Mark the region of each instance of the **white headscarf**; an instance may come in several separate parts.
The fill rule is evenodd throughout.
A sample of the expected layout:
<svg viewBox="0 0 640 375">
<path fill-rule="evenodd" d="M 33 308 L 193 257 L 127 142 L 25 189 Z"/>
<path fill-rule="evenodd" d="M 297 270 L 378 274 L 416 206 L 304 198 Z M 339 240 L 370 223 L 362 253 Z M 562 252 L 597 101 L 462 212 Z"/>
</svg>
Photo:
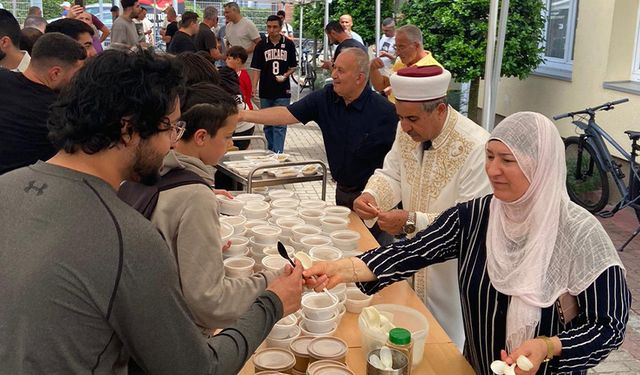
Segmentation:
<svg viewBox="0 0 640 375">
<path fill-rule="evenodd" d="M 512 115 L 503 120 L 492 133 L 490 140 L 498 140 L 509 148 L 530 184 L 525 194 L 514 202 L 505 202 L 495 198 L 491 202 L 487 238 L 487 270 L 492 284 L 499 292 L 512 296 L 507 313 L 507 349 L 510 353 L 525 341 L 534 337 L 541 315 L 541 308 L 552 306 L 559 296 L 567 292 L 577 295 L 593 283 L 602 272 L 614 265 L 623 266 L 610 239 L 598 221 L 588 212 L 570 201 L 565 185 L 566 171 L 564 145 L 554 124 L 543 115 L 531 112 L 521 112 Z"/>
</svg>

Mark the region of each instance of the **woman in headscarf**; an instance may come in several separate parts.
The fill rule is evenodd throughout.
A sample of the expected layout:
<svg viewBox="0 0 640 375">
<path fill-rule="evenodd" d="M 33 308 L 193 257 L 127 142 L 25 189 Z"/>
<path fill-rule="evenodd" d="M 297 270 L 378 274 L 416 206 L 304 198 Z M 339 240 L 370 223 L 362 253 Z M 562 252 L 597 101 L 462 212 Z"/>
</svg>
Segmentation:
<svg viewBox="0 0 640 375">
<path fill-rule="evenodd" d="M 565 187 L 566 169 L 563 143 L 553 123 L 543 115 L 523 111 L 508 117 L 494 130 L 486 147 L 486 171 L 495 194 L 458 205 L 444 212 L 434 223 L 411 240 L 400 242 L 332 263 L 318 263 L 304 275 L 327 275 L 318 279 L 317 290 L 344 282 L 356 282 L 364 292 L 371 294 L 394 282 L 407 278 L 423 267 L 455 258 L 459 259 L 459 283 L 466 337 L 464 354 L 478 374 L 492 374 L 490 363 L 499 358 L 512 365 L 521 354 L 529 358 L 534 367 L 528 372 L 517 369 L 516 374 L 544 374 L 557 373 L 586 374 L 586 369 L 596 365 L 622 343 L 631 299 L 626 283 L 624 268 L 609 237 L 596 219 L 584 209 L 570 201 Z M 577 316 L 567 323 L 570 311 L 561 312 L 555 302 L 561 297 L 577 302 Z"/>
</svg>

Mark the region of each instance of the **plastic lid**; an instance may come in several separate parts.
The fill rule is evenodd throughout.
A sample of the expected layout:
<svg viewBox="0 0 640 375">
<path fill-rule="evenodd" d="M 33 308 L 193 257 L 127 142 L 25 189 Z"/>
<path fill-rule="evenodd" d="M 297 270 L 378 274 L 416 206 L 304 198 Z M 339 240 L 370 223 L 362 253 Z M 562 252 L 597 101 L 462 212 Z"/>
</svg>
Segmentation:
<svg viewBox="0 0 640 375">
<path fill-rule="evenodd" d="M 394 328 L 389 331 L 389 342 L 396 345 L 406 345 L 411 343 L 411 333 L 407 329 L 401 328 Z"/>
</svg>

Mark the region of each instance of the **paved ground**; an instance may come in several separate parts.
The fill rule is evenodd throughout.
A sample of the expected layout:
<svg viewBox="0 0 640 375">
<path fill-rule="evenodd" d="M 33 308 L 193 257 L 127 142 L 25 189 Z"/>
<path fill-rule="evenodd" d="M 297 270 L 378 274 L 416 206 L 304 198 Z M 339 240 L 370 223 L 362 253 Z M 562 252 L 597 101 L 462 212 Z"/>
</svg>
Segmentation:
<svg viewBox="0 0 640 375">
<path fill-rule="evenodd" d="M 623 375 L 640 374 L 640 234 L 619 254 L 627 270 L 627 282 L 632 292 L 633 302 L 625 339 L 621 349 L 612 353 L 603 363 L 588 372 L 589 374 L 608 375 Z M 326 162 L 326 158 L 321 131 L 315 124 L 288 126 L 285 148 L 285 152 L 301 160 L 318 159 Z M 639 225 L 632 210 L 626 210 L 609 219 L 599 219 L 617 248 L 623 243 Z M 295 190 L 301 199 L 319 199 L 321 194 L 321 182 L 310 182 L 285 186 L 285 188 Z M 329 179 L 327 187 L 327 202 L 335 203 L 335 183 Z"/>
</svg>

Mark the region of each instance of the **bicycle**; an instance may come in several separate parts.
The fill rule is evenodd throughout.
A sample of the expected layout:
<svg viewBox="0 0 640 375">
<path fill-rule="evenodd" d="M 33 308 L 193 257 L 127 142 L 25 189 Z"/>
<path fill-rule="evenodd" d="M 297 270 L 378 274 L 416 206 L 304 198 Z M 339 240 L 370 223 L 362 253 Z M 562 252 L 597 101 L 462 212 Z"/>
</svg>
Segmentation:
<svg viewBox="0 0 640 375">
<path fill-rule="evenodd" d="M 570 117 L 573 124 L 583 132 L 578 135 L 564 138 L 567 172 L 567 188 L 570 199 L 587 210 L 604 218 L 613 217 L 619 210 L 629 207 L 633 208 L 640 224 L 640 166 L 636 161 L 640 147 L 640 131 L 625 131 L 632 143 L 630 153 L 623 148 L 604 130 L 595 121 L 596 112 L 613 110 L 616 105 L 628 102 L 628 97 L 620 100 L 605 103 L 595 107 L 553 116 L 554 121 Z M 615 148 L 629 163 L 629 181 L 628 185 L 624 182 L 625 175 L 620 164 L 614 160 L 606 145 L 605 141 Z M 608 202 L 610 193 L 608 175 L 612 177 L 621 197 L 611 210 L 602 211 Z M 622 251 L 634 237 L 640 233 L 640 225 L 632 235 L 618 250 Z"/>
</svg>

